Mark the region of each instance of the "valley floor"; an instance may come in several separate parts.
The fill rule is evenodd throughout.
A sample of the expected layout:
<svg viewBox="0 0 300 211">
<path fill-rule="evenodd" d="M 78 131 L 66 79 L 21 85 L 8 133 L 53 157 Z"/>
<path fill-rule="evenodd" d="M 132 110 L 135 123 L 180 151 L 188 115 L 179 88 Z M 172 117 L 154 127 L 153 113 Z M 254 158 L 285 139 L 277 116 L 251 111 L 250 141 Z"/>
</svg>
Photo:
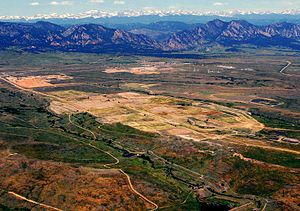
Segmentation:
<svg viewBox="0 0 300 211">
<path fill-rule="evenodd" d="M 250 210 L 257 208 L 264 210 L 299 210 L 300 152 L 299 70 L 300 64 L 294 54 L 279 56 L 234 55 L 200 60 L 188 59 L 173 60 L 147 57 L 114 57 L 90 54 L 39 54 L 35 55 L 24 53 L 16 55 L 12 52 L 2 52 L 1 58 L 7 65 L 1 65 L 0 128 L 1 177 L 0 182 L 0 209 L 18 208 L 42 210 L 112 210 L 200 210 L 212 209 L 227 210 Z"/>
</svg>

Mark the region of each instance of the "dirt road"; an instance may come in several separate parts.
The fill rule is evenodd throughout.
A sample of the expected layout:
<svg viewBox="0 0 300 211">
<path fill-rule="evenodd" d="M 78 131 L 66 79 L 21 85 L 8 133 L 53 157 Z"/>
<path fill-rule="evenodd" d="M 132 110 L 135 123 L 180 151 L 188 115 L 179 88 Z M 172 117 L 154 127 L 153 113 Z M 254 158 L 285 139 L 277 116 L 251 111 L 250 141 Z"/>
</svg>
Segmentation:
<svg viewBox="0 0 300 211">
<path fill-rule="evenodd" d="M 290 68 L 288 67 L 292 65 L 292 62 L 288 61 L 287 60 L 287 65 L 280 70 L 280 73 L 285 74 L 287 73 L 283 72 L 288 68 Z"/>
<path fill-rule="evenodd" d="M 63 211 L 60 209 L 46 204 L 40 203 L 38 202 L 27 198 L 16 193 L 11 191 L 9 191 L 8 194 L 12 195 L 17 198 L 28 202 L 34 204 L 35 204 L 47 209 L 47 210 L 51 209 L 49 210 Z"/>
</svg>

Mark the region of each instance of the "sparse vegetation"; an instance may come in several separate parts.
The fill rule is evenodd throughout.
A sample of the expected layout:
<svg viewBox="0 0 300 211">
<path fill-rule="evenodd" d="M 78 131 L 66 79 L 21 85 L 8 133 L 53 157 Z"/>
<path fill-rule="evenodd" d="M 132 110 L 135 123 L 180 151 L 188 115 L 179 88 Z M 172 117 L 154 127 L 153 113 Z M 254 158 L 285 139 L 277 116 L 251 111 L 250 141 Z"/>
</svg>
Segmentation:
<svg viewBox="0 0 300 211">
<path fill-rule="evenodd" d="M 268 163 L 270 163 L 285 166 L 293 168 L 300 168 L 300 156 L 294 155 L 290 153 L 277 152 L 269 150 L 262 149 L 260 148 L 248 147 L 246 151 L 242 154 L 246 157 L 251 158 Z"/>
<path fill-rule="evenodd" d="M 64 209 L 85 206 L 93 207 L 96 203 L 104 209 L 118 209 L 113 201 L 128 209 L 135 207 L 142 209 L 153 207 L 132 192 L 124 175 L 115 169 L 121 169 L 130 176 L 132 184 L 136 190 L 157 204 L 161 210 L 198 210 L 207 205 L 226 209 L 241 205 L 246 201 L 253 201 L 253 207 L 258 206 L 256 202 L 267 198 L 273 206 L 282 206 L 276 204 L 278 194 L 294 206 L 296 202 L 291 202 L 289 194 L 281 194 L 299 183 L 299 174 L 290 172 L 300 169 L 298 156 L 290 152 L 299 151 L 299 145 L 280 142 L 280 137 L 299 139 L 299 115 L 298 110 L 299 84 L 295 77 L 284 76 L 277 73 L 284 61 L 289 60 L 298 65 L 299 55 L 293 52 L 286 52 L 282 55 L 273 49 L 260 52 L 258 57 L 250 47 L 245 53 L 207 54 L 202 60 L 156 58 L 119 56 L 73 53 L 40 53 L 34 54 L 18 51 L 0 52 L 2 74 L 26 77 L 33 76 L 64 74 L 71 77 L 66 81 L 50 80 L 56 86 L 46 87 L 37 87 L 25 90 L 9 85 L 7 81 L 0 81 L 0 155 L 1 179 L 0 188 L 14 191 L 57 206 L 63 203 Z M 104 73 L 107 68 L 137 68 L 143 65 L 156 66 L 159 74 Z M 7 197 L 0 197 L 0 209 L 19 208 L 23 206 Z M 285 104 L 253 104 L 251 99 L 275 99 Z M 234 151 L 240 153 L 245 157 L 264 162 L 264 164 L 245 161 L 233 156 Z M 209 187 L 213 196 L 200 198 L 199 190 L 204 186 Z M 108 153 L 116 157 L 120 162 L 107 168 L 106 164 L 116 162 Z M 218 67 L 221 66 L 235 66 L 234 71 Z M 59 102 L 56 107 L 61 113 L 51 107 L 53 101 Z M 46 201 L 48 192 L 55 201 Z M 249 194 L 253 195 L 251 199 L 244 200 Z M 44 182 L 53 178 L 48 185 Z M 272 165 L 270 169 L 262 165 Z M 268 127 L 264 129 L 260 123 Z M 54 186 L 48 186 L 53 182 Z"/>
<path fill-rule="evenodd" d="M 238 159 L 233 159 L 229 161 L 234 165 L 232 171 L 234 171 L 233 175 L 236 175 L 232 179 L 234 180 L 233 184 L 237 192 L 244 194 L 251 194 L 261 196 L 272 196 L 275 192 L 284 187 L 284 185 L 288 180 L 290 184 L 295 178 L 290 173 L 288 174 L 285 172 L 274 170 L 267 169 L 260 167 L 254 165 L 248 162 Z"/>
</svg>

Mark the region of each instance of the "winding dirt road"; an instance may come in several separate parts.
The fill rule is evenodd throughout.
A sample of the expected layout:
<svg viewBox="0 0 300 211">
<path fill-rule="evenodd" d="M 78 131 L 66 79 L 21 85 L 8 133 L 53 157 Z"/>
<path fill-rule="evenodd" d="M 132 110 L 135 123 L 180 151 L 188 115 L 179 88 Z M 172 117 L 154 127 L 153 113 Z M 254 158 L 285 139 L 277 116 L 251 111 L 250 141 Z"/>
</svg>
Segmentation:
<svg viewBox="0 0 300 211">
<path fill-rule="evenodd" d="M 127 178 L 128 184 L 131 190 L 141 198 L 147 202 L 148 203 L 154 206 L 155 207 L 151 210 L 156 210 L 160 207 L 158 205 L 149 199 L 145 196 L 138 192 L 133 186 L 130 176 L 121 169 L 115 169 L 117 170 L 123 174 Z M 95 149 L 105 153 L 112 157 L 116 162 L 112 163 L 104 164 L 103 166 L 107 168 L 111 168 L 109 167 L 112 166 L 116 165 L 120 163 L 120 160 L 113 155 L 109 152 L 103 150 L 91 144 L 88 145 Z M 72 121 L 71 115 L 69 115 L 69 122 L 75 126 L 86 131 L 87 131 L 93 135 L 95 142 L 97 139 L 97 138 L 96 134 L 92 131 L 77 124 Z"/>
<path fill-rule="evenodd" d="M 283 72 L 288 68 L 290 68 L 288 67 L 292 65 L 292 62 L 288 61 L 287 60 L 287 65 L 280 70 L 280 73 L 285 74 L 287 73 Z"/>
<path fill-rule="evenodd" d="M 29 199 L 16 193 L 11 191 L 9 191 L 8 194 L 12 195 L 17 198 L 28 202 L 34 204 L 35 204 L 47 209 L 59 211 L 64 211 L 60 209 L 49 205 L 43 203 L 39 203 L 39 202 Z"/>
<path fill-rule="evenodd" d="M 239 211 L 246 210 L 244 208 L 249 206 L 253 204 L 253 202 L 249 202 L 249 203 L 242 205 L 242 206 L 231 209 L 230 211 Z"/>
</svg>

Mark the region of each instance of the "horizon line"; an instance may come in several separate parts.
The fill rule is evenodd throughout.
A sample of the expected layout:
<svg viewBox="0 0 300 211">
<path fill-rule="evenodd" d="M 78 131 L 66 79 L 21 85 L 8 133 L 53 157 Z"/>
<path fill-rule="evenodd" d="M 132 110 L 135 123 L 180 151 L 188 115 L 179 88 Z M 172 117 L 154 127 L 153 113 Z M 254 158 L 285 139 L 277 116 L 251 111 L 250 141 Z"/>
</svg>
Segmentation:
<svg viewBox="0 0 300 211">
<path fill-rule="evenodd" d="M 277 11 L 269 11 L 265 10 L 265 11 L 261 10 L 253 11 L 249 10 L 249 11 L 238 10 L 228 11 L 211 11 L 189 10 L 164 10 L 147 9 L 143 10 L 134 10 L 112 11 L 91 10 L 84 12 L 75 14 L 73 13 L 64 13 L 60 14 L 56 13 L 44 14 L 38 14 L 31 16 L 0 16 L 0 20 L 19 20 L 23 19 L 27 20 L 42 19 L 76 19 L 93 18 L 98 19 L 102 18 L 119 17 L 131 17 L 150 16 L 154 15 L 155 16 L 163 16 L 161 17 L 168 16 L 184 15 L 201 16 L 212 16 L 229 17 L 233 17 L 237 15 L 269 15 L 273 14 L 282 15 L 300 15 L 300 9 L 296 9 Z"/>
</svg>

